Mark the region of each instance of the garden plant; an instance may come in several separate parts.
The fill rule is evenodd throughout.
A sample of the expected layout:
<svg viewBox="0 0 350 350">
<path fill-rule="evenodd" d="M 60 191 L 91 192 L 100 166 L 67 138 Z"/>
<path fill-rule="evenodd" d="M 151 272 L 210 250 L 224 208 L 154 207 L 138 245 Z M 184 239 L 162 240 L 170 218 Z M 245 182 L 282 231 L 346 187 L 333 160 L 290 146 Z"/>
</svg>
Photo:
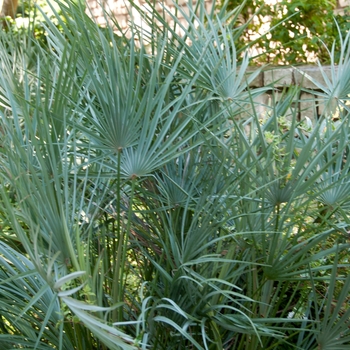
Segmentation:
<svg viewBox="0 0 350 350">
<path fill-rule="evenodd" d="M 350 18 L 349 7 L 343 7 L 341 12 L 336 10 L 337 4 L 345 5 L 347 1 L 325 0 L 246 0 L 240 14 L 240 21 L 247 24 L 242 34 L 243 45 L 254 40 L 254 49 L 260 53 L 251 61 L 255 64 L 266 64 L 267 62 L 278 65 L 303 64 L 313 62 L 317 59 L 327 65 L 331 60 L 326 48 L 335 43 L 336 47 L 335 56 L 339 60 L 341 39 L 345 37 L 350 28 Z M 235 8 L 243 2 L 237 0 L 228 0 L 228 8 Z"/>
<path fill-rule="evenodd" d="M 143 26 L 132 23 L 126 33 L 118 35 L 113 30 L 119 25 L 106 15 L 109 24 L 102 29 L 90 19 L 81 3 L 57 2 L 51 6 L 55 17 L 44 20 L 45 41 L 38 41 L 32 28 L 20 33 L 9 28 L 0 33 L 0 338 L 0 349 L 35 349 L 39 350 L 176 349 L 248 350 L 265 349 L 338 350 L 350 347 L 350 277 L 349 273 L 350 225 L 350 123 L 349 119 L 350 69 L 350 34 L 340 40 L 340 52 L 328 47 L 331 76 L 319 65 L 324 78 L 321 82 L 305 75 L 318 89 L 315 105 L 324 104 L 324 113 L 309 119 L 297 107 L 301 86 L 278 91 L 273 84 L 255 90 L 249 87 L 260 71 L 247 70 L 251 59 L 247 54 L 250 43 L 236 45 L 248 24 L 238 24 L 243 5 L 229 11 L 225 4 L 217 11 L 206 12 L 204 2 L 199 1 L 196 6 L 179 7 L 169 23 L 148 3 L 148 12 L 132 3 L 143 15 Z M 266 91 L 271 94 L 271 103 L 261 106 L 257 98 Z"/>
</svg>

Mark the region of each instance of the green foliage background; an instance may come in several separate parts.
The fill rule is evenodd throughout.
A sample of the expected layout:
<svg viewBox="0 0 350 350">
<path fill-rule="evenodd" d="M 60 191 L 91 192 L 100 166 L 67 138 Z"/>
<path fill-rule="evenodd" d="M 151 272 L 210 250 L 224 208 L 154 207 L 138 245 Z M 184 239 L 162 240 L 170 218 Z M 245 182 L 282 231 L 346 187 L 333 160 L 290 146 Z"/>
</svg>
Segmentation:
<svg viewBox="0 0 350 350">
<path fill-rule="evenodd" d="M 340 36 L 344 37 L 350 28 L 350 13 L 347 7 L 341 15 L 334 12 L 336 4 L 336 0 L 301 0 L 297 1 L 281 0 L 272 5 L 266 4 L 264 0 L 248 0 L 244 1 L 230 0 L 225 3 L 217 4 L 218 9 L 223 6 L 228 9 L 241 8 L 238 23 L 247 24 L 244 31 L 235 43 L 237 47 L 244 47 L 248 43 L 257 50 L 258 54 L 252 54 L 256 57 L 250 63 L 259 65 L 268 63 L 277 64 L 299 64 L 313 62 L 317 59 L 324 63 L 329 63 L 329 55 L 327 51 L 334 43 L 336 55 L 340 53 Z M 22 32 L 24 27 L 31 26 L 36 38 L 45 44 L 46 38 L 45 30 L 42 24 L 46 20 L 35 8 L 35 4 L 40 6 L 49 18 L 57 23 L 50 8 L 45 0 L 36 1 L 28 0 L 23 0 L 19 5 L 17 13 L 17 24 L 13 27 Z M 269 29 L 265 27 L 267 19 L 269 23 Z M 59 11 L 57 5 L 55 11 Z"/>
<path fill-rule="evenodd" d="M 277 64 L 295 64 L 308 62 L 311 53 L 313 62 L 317 58 L 324 63 L 329 63 L 329 55 L 326 50 L 335 42 L 336 52 L 339 56 L 340 47 L 339 32 L 344 37 L 350 28 L 350 20 L 349 9 L 345 9 L 345 14 L 335 14 L 336 1 L 322 0 L 307 0 L 289 1 L 283 0 L 271 5 L 266 4 L 264 0 L 248 0 L 242 3 L 241 1 L 229 0 L 229 7 L 242 6 L 241 18 L 244 23 L 250 22 L 244 32 L 243 37 L 246 42 L 251 42 L 256 32 L 262 34 L 262 28 L 267 17 L 269 18 L 271 30 L 264 36 L 259 35 L 254 45 L 264 53 L 260 57 L 255 59 L 254 62 L 260 64 L 270 63 Z M 254 14 L 254 19 L 251 20 Z"/>
</svg>

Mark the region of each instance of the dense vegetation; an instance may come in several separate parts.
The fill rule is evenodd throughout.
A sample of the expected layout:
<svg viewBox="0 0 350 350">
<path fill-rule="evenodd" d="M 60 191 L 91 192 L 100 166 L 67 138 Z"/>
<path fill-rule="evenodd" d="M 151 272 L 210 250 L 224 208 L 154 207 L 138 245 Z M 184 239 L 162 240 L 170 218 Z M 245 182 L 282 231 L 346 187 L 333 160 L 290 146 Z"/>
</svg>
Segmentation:
<svg viewBox="0 0 350 350">
<path fill-rule="evenodd" d="M 54 20 L 46 18 L 46 43 L 38 42 L 30 29 L 19 42 L 20 32 L 1 31 L 0 63 L 1 142 L 0 153 L 0 349 L 71 349 L 235 349 L 239 350 L 274 349 L 347 349 L 350 344 L 349 270 L 350 148 L 349 101 L 350 87 L 350 34 L 342 42 L 338 61 L 330 49 L 331 77 L 322 82 L 312 80 L 320 88 L 316 102 L 325 104 L 325 113 L 313 119 L 299 120 L 295 104 L 300 88 L 292 88 L 280 95 L 273 86 L 250 90 L 249 85 L 259 71 L 248 74 L 249 56 L 244 54 L 249 46 L 235 45 L 246 28 L 246 24 L 239 25 L 239 8 L 229 12 L 224 5 L 219 14 L 206 13 L 202 2 L 186 16 L 185 36 L 176 35 L 177 17 L 173 18 L 175 25 L 168 25 L 152 10 L 146 20 L 150 27 L 131 26 L 131 37 L 116 36 L 111 27 L 101 29 L 86 16 L 82 7 L 59 2 L 60 16 L 53 6 Z M 262 106 L 255 100 L 265 91 L 271 92 L 271 104 Z"/>
<path fill-rule="evenodd" d="M 255 41 L 254 48 L 261 54 L 253 60 L 255 64 L 264 64 L 268 63 L 279 64 L 297 64 L 313 62 L 317 59 L 325 64 L 331 62 L 327 49 L 335 43 L 337 60 L 341 45 L 340 38 L 345 37 L 350 28 L 349 8 L 345 8 L 343 13 L 335 13 L 337 0 L 278 0 L 274 1 L 258 0 L 248 0 L 243 2 L 238 0 L 229 0 L 229 8 L 234 8 L 241 5 L 242 7 L 240 18 L 247 25 L 241 38 L 245 43 Z"/>
</svg>

